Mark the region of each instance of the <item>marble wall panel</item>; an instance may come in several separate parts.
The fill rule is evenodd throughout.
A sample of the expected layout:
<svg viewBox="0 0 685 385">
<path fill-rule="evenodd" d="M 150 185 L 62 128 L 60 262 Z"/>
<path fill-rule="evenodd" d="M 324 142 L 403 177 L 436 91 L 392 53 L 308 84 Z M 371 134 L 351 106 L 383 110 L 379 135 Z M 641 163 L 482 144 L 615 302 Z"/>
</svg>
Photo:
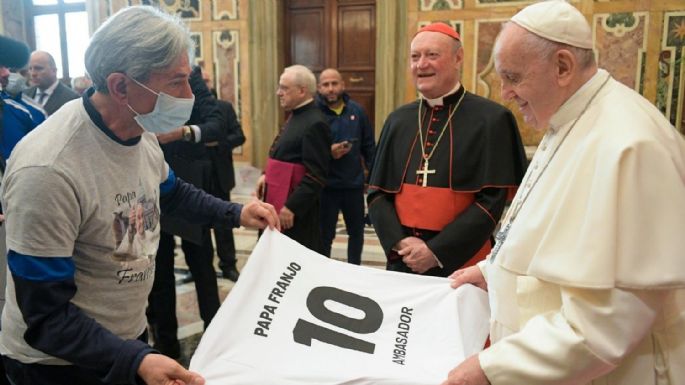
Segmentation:
<svg viewBox="0 0 685 385">
<path fill-rule="evenodd" d="M 598 65 L 611 73 L 616 79 L 639 92 L 643 91 L 644 63 L 647 45 L 647 34 L 648 16 L 647 12 L 594 14 L 593 30 L 595 51 Z"/>
</svg>

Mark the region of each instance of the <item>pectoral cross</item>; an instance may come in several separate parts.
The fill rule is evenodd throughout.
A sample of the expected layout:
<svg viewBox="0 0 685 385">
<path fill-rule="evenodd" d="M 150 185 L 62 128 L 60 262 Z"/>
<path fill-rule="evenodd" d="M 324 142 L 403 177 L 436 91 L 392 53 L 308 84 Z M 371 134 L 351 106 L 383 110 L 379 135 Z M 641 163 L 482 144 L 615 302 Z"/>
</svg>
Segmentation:
<svg viewBox="0 0 685 385">
<path fill-rule="evenodd" d="M 423 184 L 422 182 L 422 187 L 427 187 L 428 174 L 435 174 L 436 170 L 429 170 L 428 167 L 428 160 L 426 159 L 423 164 L 423 168 L 416 171 L 416 174 L 422 174 Z"/>
</svg>

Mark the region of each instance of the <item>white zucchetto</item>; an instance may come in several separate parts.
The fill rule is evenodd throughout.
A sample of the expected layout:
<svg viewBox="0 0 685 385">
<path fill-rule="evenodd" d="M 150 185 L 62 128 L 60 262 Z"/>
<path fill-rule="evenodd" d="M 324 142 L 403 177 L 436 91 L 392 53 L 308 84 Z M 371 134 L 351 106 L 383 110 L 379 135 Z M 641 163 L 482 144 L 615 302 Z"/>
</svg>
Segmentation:
<svg viewBox="0 0 685 385">
<path fill-rule="evenodd" d="M 587 49 L 593 49 L 592 29 L 583 15 L 583 14 L 565 0 L 549 0 L 533 4 L 523 9 L 513 16 L 511 20 L 518 25 L 532 33 L 549 40 L 570 45 L 576 47 Z"/>
</svg>

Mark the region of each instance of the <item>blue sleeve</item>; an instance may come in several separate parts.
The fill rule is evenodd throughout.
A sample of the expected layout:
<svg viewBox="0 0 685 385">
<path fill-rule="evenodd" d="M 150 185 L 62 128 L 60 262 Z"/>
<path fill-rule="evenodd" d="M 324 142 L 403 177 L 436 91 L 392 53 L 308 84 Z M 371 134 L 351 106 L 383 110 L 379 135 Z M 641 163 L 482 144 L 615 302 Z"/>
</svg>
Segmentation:
<svg viewBox="0 0 685 385">
<path fill-rule="evenodd" d="M 243 205 L 222 200 L 176 177 L 170 168 L 169 176 L 166 181 L 160 185 L 160 207 L 163 214 L 181 218 L 191 223 L 232 228 L 240 226 L 240 215 Z"/>
<path fill-rule="evenodd" d="M 24 339 L 32 347 L 48 354 L 68 361 L 77 366 L 95 371 L 103 382 L 116 384 L 123 383 L 136 383 L 137 371 L 144 356 L 155 351 L 141 340 L 125 340 L 115 335 L 88 316 L 71 302 L 78 289 L 74 280 L 75 266 L 72 257 L 40 257 L 20 254 L 9 249 L 8 256 L 8 265 L 14 281 L 17 304 L 27 326 Z"/>
</svg>

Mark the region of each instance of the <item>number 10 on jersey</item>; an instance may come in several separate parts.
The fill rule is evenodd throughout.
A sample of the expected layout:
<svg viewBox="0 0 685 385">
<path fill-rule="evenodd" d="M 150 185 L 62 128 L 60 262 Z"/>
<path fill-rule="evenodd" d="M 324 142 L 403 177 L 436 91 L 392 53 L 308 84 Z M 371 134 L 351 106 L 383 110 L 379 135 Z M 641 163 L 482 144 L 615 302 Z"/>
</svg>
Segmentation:
<svg viewBox="0 0 685 385">
<path fill-rule="evenodd" d="M 293 341 L 310 347 L 313 339 L 324 343 L 356 351 L 373 354 L 375 350 L 375 343 L 330 329 L 327 325 L 332 325 L 350 332 L 362 335 L 374 333 L 380 328 L 383 320 L 383 312 L 378 303 L 367 297 L 332 287 L 320 286 L 311 290 L 306 299 L 306 305 L 311 314 L 325 325 L 320 325 L 299 318 L 293 330 Z M 326 301 L 333 301 L 364 313 L 364 317 L 359 319 L 335 312 L 326 307 Z"/>
</svg>

